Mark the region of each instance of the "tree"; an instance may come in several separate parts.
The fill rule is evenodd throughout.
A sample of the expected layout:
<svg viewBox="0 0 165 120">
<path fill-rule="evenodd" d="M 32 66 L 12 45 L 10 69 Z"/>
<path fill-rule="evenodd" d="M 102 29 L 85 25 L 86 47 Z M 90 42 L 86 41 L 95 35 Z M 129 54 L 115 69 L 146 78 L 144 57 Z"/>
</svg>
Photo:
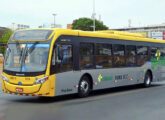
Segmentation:
<svg viewBox="0 0 165 120">
<path fill-rule="evenodd" d="M 6 29 L 5 35 L 4 33 L 0 39 L 0 44 L 7 44 L 13 32 L 9 29 L 7 31 Z M 6 49 L 6 46 L 0 46 L 0 53 L 4 54 Z"/>
<path fill-rule="evenodd" d="M 81 18 L 74 20 L 72 24 L 72 29 L 82 30 L 87 31 L 93 31 L 93 26 L 92 28 L 93 24 L 93 20 L 89 18 Z M 96 28 L 94 29 L 99 30 L 108 30 L 109 28 L 101 22 L 97 20 L 95 20 L 95 24 Z"/>
</svg>

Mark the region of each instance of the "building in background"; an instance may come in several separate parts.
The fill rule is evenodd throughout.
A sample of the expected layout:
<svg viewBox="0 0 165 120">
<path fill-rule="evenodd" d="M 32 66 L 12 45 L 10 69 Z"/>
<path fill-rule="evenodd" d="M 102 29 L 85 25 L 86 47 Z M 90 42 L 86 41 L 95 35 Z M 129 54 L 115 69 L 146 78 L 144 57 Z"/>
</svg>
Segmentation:
<svg viewBox="0 0 165 120">
<path fill-rule="evenodd" d="M 150 25 L 146 27 L 133 27 L 114 29 L 112 30 L 124 31 L 136 33 L 141 33 L 145 35 L 146 35 L 146 37 L 157 39 L 160 39 L 165 40 L 165 22 L 164 24 L 152 25 Z"/>
<path fill-rule="evenodd" d="M 51 28 L 51 25 L 47 23 L 43 24 L 41 28 Z"/>
<path fill-rule="evenodd" d="M 72 24 L 67 24 L 67 29 L 72 29 Z"/>
<path fill-rule="evenodd" d="M 54 24 L 51 24 L 50 26 L 51 28 L 62 28 L 62 25 L 60 24 L 55 24 L 55 27 L 54 26 Z"/>
<path fill-rule="evenodd" d="M 37 27 L 40 28 L 54 28 L 54 24 L 50 24 L 47 23 L 43 24 Z M 60 24 L 55 24 L 55 28 L 62 28 L 62 25 Z"/>
<path fill-rule="evenodd" d="M 29 28 L 31 27 L 29 25 L 19 24 L 11 23 L 13 24 L 9 26 L 10 29 L 14 31 L 16 30 Z"/>
</svg>

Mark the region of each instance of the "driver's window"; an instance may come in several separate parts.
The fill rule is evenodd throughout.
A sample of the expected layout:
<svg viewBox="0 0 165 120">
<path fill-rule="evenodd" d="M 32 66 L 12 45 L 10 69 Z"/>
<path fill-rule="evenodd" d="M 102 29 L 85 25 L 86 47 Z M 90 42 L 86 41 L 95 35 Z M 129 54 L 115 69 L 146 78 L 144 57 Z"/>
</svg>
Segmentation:
<svg viewBox="0 0 165 120">
<path fill-rule="evenodd" d="M 57 62 L 56 66 L 57 65 L 56 69 L 57 71 L 55 72 L 63 72 L 73 70 L 73 64 L 72 49 L 72 45 L 60 45 L 56 46 L 58 47 L 57 51 L 58 49 L 57 55 L 57 59 L 56 64 Z"/>
<path fill-rule="evenodd" d="M 52 61 L 52 66 L 56 65 L 55 66 L 54 68 L 53 68 L 56 74 L 57 73 L 62 72 L 69 71 L 73 70 L 73 64 L 72 49 L 72 45 L 62 45 L 58 44 L 58 46 L 57 44 L 53 52 Z"/>
</svg>

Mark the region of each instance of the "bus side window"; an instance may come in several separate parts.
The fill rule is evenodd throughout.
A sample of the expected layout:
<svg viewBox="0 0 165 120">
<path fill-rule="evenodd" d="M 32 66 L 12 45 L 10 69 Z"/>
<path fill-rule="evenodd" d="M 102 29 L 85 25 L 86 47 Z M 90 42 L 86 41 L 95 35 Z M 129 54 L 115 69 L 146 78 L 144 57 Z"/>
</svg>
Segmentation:
<svg viewBox="0 0 165 120">
<path fill-rule="evenodd" d="M 93 55 L 94 53 L 93 48 L 93 44 L 89 43 L 80 43 L 80 68 L 83 69 L 87 69 L 95 67 L 93 65 Z"/>
<path fill-rule="evenodd" d="M 131 67 L 136 66 L 136 46 L 131 45 L 127 45 L 126 48 L 126 65 Z"/>
<path fill-rule="evenodd" d="M 157 57 L 156 53 L 158 52 L 159 48 L 153 47 L 151 49 L 151 60 L 152 62 L 156 62 L 157 60 L 157 58 L 156 55 Z"/>
<path fill-rule="evenodd" d="M 122 45 L 114 44 L 113 47 L 114 63 L 114 66 L 117 67 L 121 67 L 125 66 L 125 56 L 124 47 L 125 49 L 124 45 Z"/>
<path fill-rule="evenodd" d="M 165 57 L 165 48 L 160 48 L 160 55 L 158 50 L 156 55 L 154 55 L 158 58 L 156 59 L 163 60 L 163 64 L 164 63 Z"/>
<path fill-rule="evenodd" d="M 73 64 L 72 49 L 72 45 L 57 45 L 56 50 L 57 51 L 56 54 L 56 58 L 55 62 L 56 60 L 55 67 L 56 65 L 55 69 L 56 73 L 62 72 L 69 71 L 73 70 Z"/>
<path fill-rule="evenodd" d="M 149 57 L 148 56 L 148 47 L 144 46 L 137 46 L 137 65 L 139 66 L 145 64 L 145 62 L 147 62 Z"/>
<path fill-rule="evenodd" d="M 96 62 L 96 69 L 103 68 L 111 68 L 112 66 L 112 45 L 110 44 L 105 44 L 97 43 L 96 46 L 96 58 L 95 56 Z"/>
</svg>

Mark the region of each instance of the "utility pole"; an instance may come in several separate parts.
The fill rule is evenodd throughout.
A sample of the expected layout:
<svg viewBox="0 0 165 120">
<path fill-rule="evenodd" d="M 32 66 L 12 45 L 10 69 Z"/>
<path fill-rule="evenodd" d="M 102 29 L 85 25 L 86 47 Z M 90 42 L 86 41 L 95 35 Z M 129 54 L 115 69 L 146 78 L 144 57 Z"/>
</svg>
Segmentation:
<svg viewBox="0 0 165 120">
<path fill-rule="evenodd" d="M 52 14 L 54 17 L 54 25 L 53 25 L 55 29 L 55 16 L 58 15 L 54 13 Z"/>
<path fill-rule="evenodd" d="M 101 23 L 101 15 L 99 15 L 99 20 Z"/>
<path fill-rule="evenodd" d="M 12 23 L 12 29 L 14 32 L 15 28 L 15 23 Z"/>
<path fill-rule="evenodd" d="M 130 18 L 128 21 L 128 26 L 130 29 L 131 25 L 132 22 Z"/>
<path fill-rule="evenodd" d="M 95 31 L 95 14 L 96 16 L 95 9 L 95 0 L 93 0 L 93 31 Z"/>
</svg>

